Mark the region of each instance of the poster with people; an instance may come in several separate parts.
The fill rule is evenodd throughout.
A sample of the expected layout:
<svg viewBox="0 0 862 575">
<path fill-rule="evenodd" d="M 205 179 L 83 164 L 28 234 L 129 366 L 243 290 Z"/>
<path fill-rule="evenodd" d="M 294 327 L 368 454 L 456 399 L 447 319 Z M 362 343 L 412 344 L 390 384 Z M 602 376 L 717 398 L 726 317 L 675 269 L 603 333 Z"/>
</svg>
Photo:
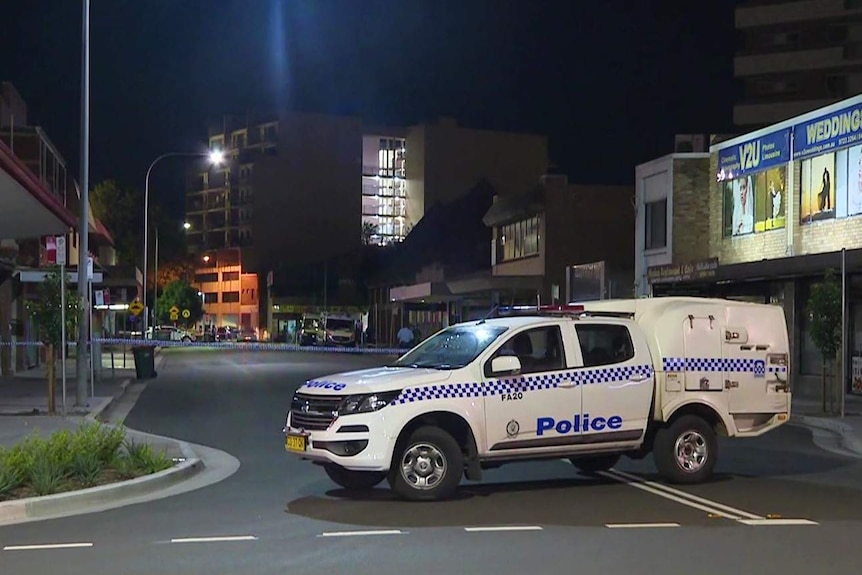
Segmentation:
<svg viewBox="0 0 862 575">
<path fill-rule="evenodd" d="M 834 153 L 828 153 L 802 162 L 801 187 L 801 221 L 804 223 L 834 218 L 836 214 L 835 197 L 835 173 L 836 159 Z"/>
<path fill-rule="evenodd" d="M 787 200 L 786 195 L 786 175 L 787 171 L 785 165 L 759 173 L 754 177 L 755 199 L 755 212 L 756 218 L 755 231 L 760 232 L 784 228 L 786 223 L 785 205 Z"/>
<path fill-rule="evenodd" d="M 732 228 L 732 235 L 736 236 L 749 234 L 754 232 L 754 208 L 755 198 L 753 176 L 745 176 L 733 180 L 733 197 Z"/>
</svg>

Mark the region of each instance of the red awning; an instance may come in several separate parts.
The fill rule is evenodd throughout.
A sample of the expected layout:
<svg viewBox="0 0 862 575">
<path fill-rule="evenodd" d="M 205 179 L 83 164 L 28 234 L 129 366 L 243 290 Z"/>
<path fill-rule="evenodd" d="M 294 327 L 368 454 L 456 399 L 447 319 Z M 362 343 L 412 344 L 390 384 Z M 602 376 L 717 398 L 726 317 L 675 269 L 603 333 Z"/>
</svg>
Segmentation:
<svg viewBox="0 0 862 575">
<path fill-rule="evenodd" d="M 63 234 L 76 225 L 77 219 L 71 211 L 67 209 L 11 151 L 4 143 L 0 140 L 0 239 L 29 239 L 49 235 Z"/>
</svg>

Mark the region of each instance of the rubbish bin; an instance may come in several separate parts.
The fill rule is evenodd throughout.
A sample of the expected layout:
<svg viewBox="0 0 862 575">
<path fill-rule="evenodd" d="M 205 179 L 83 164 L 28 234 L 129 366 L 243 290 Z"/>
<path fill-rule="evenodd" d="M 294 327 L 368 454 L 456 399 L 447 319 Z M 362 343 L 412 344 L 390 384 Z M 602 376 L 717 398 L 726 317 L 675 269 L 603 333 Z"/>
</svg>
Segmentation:
<svg viewBox="0 0 862 575">
<path fill-rule="evenodd" d="M 155 347 L 151 346 L 137 346 L 132 348 L 135 365 L 136 377 L 139 380 L 154 378 L 157 376 L 154 366 Z"/>
</svg>

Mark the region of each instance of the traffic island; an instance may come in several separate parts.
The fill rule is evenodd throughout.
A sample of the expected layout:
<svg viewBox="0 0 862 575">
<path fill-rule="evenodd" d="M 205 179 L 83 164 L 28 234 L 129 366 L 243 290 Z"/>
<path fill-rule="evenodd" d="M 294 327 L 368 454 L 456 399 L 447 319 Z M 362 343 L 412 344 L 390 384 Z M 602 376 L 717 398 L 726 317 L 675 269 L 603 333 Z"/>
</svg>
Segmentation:
<svg viewBox="0 0 862 575">
<path fill-rule="evenodd" d="M 88 421 L 75 430 L 57 431 L 45 439 L 35 433 L 11 447 L 0 449 L 0 524 L 92 511 L 96 508 L 122 500 L 151 494 L 188 478 L 204 468 L 202 462 L 188 444 L 167 438 L 145 434 L 124 428 Z"/>
</svg>

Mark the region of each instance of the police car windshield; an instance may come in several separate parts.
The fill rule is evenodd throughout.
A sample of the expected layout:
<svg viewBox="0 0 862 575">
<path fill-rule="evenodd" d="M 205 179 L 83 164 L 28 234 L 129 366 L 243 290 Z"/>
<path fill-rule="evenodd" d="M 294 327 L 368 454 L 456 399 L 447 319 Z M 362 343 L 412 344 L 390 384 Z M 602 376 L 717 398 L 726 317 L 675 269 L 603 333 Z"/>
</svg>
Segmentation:
<svg viewBox="0 0 862 575">
<path fill-rule="evenodd" d="M 456 369 L 465 366 L 470 363 L 500 336 L 507 328 L 502 326 L 475 325 L 477 326 L 460 326 L 447 329 L 428 339 L 415 349 L 404 356 L 391 366 L 395 367 L 431 368 L 438 369 Z"/>
</svg>

